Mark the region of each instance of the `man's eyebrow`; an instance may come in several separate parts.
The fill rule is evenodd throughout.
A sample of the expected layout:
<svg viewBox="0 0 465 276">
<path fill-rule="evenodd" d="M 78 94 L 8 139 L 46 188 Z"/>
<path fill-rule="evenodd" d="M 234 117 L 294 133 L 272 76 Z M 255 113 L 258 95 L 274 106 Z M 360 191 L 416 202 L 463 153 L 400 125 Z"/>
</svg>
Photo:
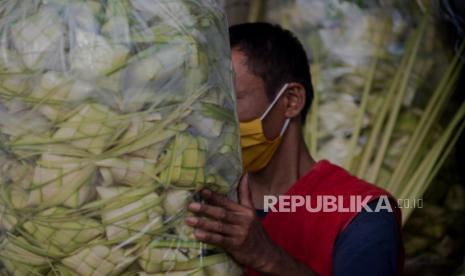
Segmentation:
<svg viewBox="0 0 465 276">
<path fill-rule="evenodd" d="M 241 87 L 237 87 L 236 85 L 236 92 L 239 94 L 249 94 L 251 90 L 252 92 L 253 90 L 254 89 L 258 89 L 257 87 L 251 86 L 247 86 L 241 85 Z"/>
<path fill-rule="evenodd" d="M 236 92 L 237 96 L 243 96 L 249 93 L 248 92 L 246 89 L 240 89 L 236 87 Z"/>
</svg>

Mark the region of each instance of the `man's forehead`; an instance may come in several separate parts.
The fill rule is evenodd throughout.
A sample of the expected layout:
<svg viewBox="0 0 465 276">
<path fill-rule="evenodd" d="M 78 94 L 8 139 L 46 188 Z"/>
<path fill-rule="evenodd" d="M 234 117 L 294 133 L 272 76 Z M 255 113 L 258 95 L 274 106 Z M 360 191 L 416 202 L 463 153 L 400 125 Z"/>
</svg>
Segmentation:
<svg viewBox="0 0 465 276">
<path fill-rule="evenodd" d="M 237 50 L 232 50 L 232 58 L 235 76 L 236 93 L 239 96 L 255 91 L 264 89 L 264 84 L 262 79 L 254 74 L 250 71 L 247 65 L 247 59 L 245 55 Z"/>
</svg>

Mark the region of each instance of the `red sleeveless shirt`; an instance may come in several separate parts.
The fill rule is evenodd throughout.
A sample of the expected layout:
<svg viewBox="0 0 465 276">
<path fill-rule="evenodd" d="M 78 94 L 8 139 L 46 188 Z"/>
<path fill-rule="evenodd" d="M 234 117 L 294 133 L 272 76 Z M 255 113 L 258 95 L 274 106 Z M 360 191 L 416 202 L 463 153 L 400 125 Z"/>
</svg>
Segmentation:
<svg viewBox="0 0 465 276">
<path fill-rule="evenodd" d="M 270 211 L 262 221 L 264 227 L 270 238 L 290 255 L 306 265 L 319 275 L 327 276 L 332 275 L 332 260 L 334 244 L 338 236 L 353 219 L 357 215 L 359 210 L 344 212 L 308 212 L 305 207 L 298 207 L 295 212 L 274 212 Z M 401 222 L 401 213 L 394 198 L 384 190 L 351 175 L 342 168 L 324 160 L 316 163 L 312 170 L 294 184 L 285 195 L 311 196 L 312 208 L 316 206 L 314 198 L 318 196 L 334 196 L 343 200 L 345 206 L 349 206 L 350 196 L 371 196 L 371 200 L 375 200 L 382 196 L 388 197 L 397 219 L 400 232 Z M 404 257 L 403 248 L 401 248 L 399 268 L 402 271 Z M 251 269 L 247 269 L 245 275 L 261 275 Z"/>
</svg>

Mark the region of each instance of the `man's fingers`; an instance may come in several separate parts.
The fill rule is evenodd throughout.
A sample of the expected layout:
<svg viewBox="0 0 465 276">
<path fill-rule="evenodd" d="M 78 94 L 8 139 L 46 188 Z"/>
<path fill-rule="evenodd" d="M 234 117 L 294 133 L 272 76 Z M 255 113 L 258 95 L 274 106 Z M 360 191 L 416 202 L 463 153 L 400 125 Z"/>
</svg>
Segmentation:
<svg viewBox="0 0 465 276">
<path fill-rule="evenodd" d="M 242 176 L 239 186 L 239 202 L 243 205 L 250 208 L 254 208 L 253 202 L 248 183 L 248 175 L 246 174 Z"/>
<path fill-rule="evenodd" d="M 232 212 L 228 211 L 224 208 L 210 205 L 206 204 L 202 204 L 197 202 L 192 202 L 188 207 L 189 210 L 197 214 L 199 214 L 207 216 L 220 221 L 231 222 L 235 222 L 234 218 L 236 217 Z"/>
<path fill-rule="evenodd" d="M 197 229 L 193 232 L 197 240 L 211 244 L 220 246 L 224 248 L 230 247 L 233 243 L 233 239 L 229 237 L 219 234 L 206 231 Z"/>
<path fill-rule="evenodd" d="M 229 236 L 233 235 L 235 231 L 235 227 L 232 225 L 224 224 L 223 222 L 211 220 L 206 218 L 192 217 L 187 217 L 185 220 L 188 225 L 197 229 L 205 230 L 207 232 L 212 232 L 220 234 L 224 234 Z"/>
</svg>

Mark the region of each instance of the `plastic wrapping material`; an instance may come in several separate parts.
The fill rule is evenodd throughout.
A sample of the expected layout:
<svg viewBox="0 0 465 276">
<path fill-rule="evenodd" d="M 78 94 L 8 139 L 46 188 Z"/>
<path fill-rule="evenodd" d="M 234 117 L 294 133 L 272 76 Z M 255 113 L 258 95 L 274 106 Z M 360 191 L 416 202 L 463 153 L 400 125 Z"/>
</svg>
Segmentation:
<svg viewBox="0 0 465 276">
<path fill-rule="evenodd" d="M 211 0 L 36 0 L 26 1 L 4 0 L 0 5 L 0 274 L 13 275 L 163 275 L 237 275 L 240 271 L 227 255 L 217 248 L 194 241 L 191 228 L 184 224 L 187 204 L 195 199 L 195 192 L 207 187 L 225 195 L 234 190 L 242 170 L 226 22 L 222 11 Z"/>
<path fill-rule="evenodd" d="M 267 2 L 267 20 L 278 23 L 295 32 L 309 53 L 316 96 L 316 106 L 312 111 L 316 116 L 317 120 L 307 119 L 307 137 L 317 158 L 326 158 L 340 165 L 352 170 L 367 144 L 368 138 L 383 105 L 389 105 L 387 98 L 396 74 L 400 70 L 407 71 L 401 60 L 409 56 L 415 56 L 410 73 L 405 75 L 409 77 L 402 100 L 402 105 L 396 129 L 390 144 L 383 168 L 384 172 L 392 171 L 402 152 L 405 139 L 412 133 L 424 107 L 443 74 L 448 63 L 450 54 L 439 39 L 432 38 L 439 36 L 434 19 L 428 18 L 427 28 L 423 32 L 420 39 L 421 43 L 416 54 L 409 50 L 424 17 L 415 7 L 416 3 L 405 1 L 355 1 L 333 0 L 295 0 L 291 1 L 271 0 Z M 355 149 L 349 151 L 355 131 L 360 131 Z M 357 121 L 360 110 L 364 113 L 361 119 Z M 354 162 L 346 162 L 351 157 Z M 400 86 L 394 91 L 400 91 Z M 358 176 L 364 177 L 364 172 Z M 401 127 L 409 125 L 407 129 Z"/>
</svg>

